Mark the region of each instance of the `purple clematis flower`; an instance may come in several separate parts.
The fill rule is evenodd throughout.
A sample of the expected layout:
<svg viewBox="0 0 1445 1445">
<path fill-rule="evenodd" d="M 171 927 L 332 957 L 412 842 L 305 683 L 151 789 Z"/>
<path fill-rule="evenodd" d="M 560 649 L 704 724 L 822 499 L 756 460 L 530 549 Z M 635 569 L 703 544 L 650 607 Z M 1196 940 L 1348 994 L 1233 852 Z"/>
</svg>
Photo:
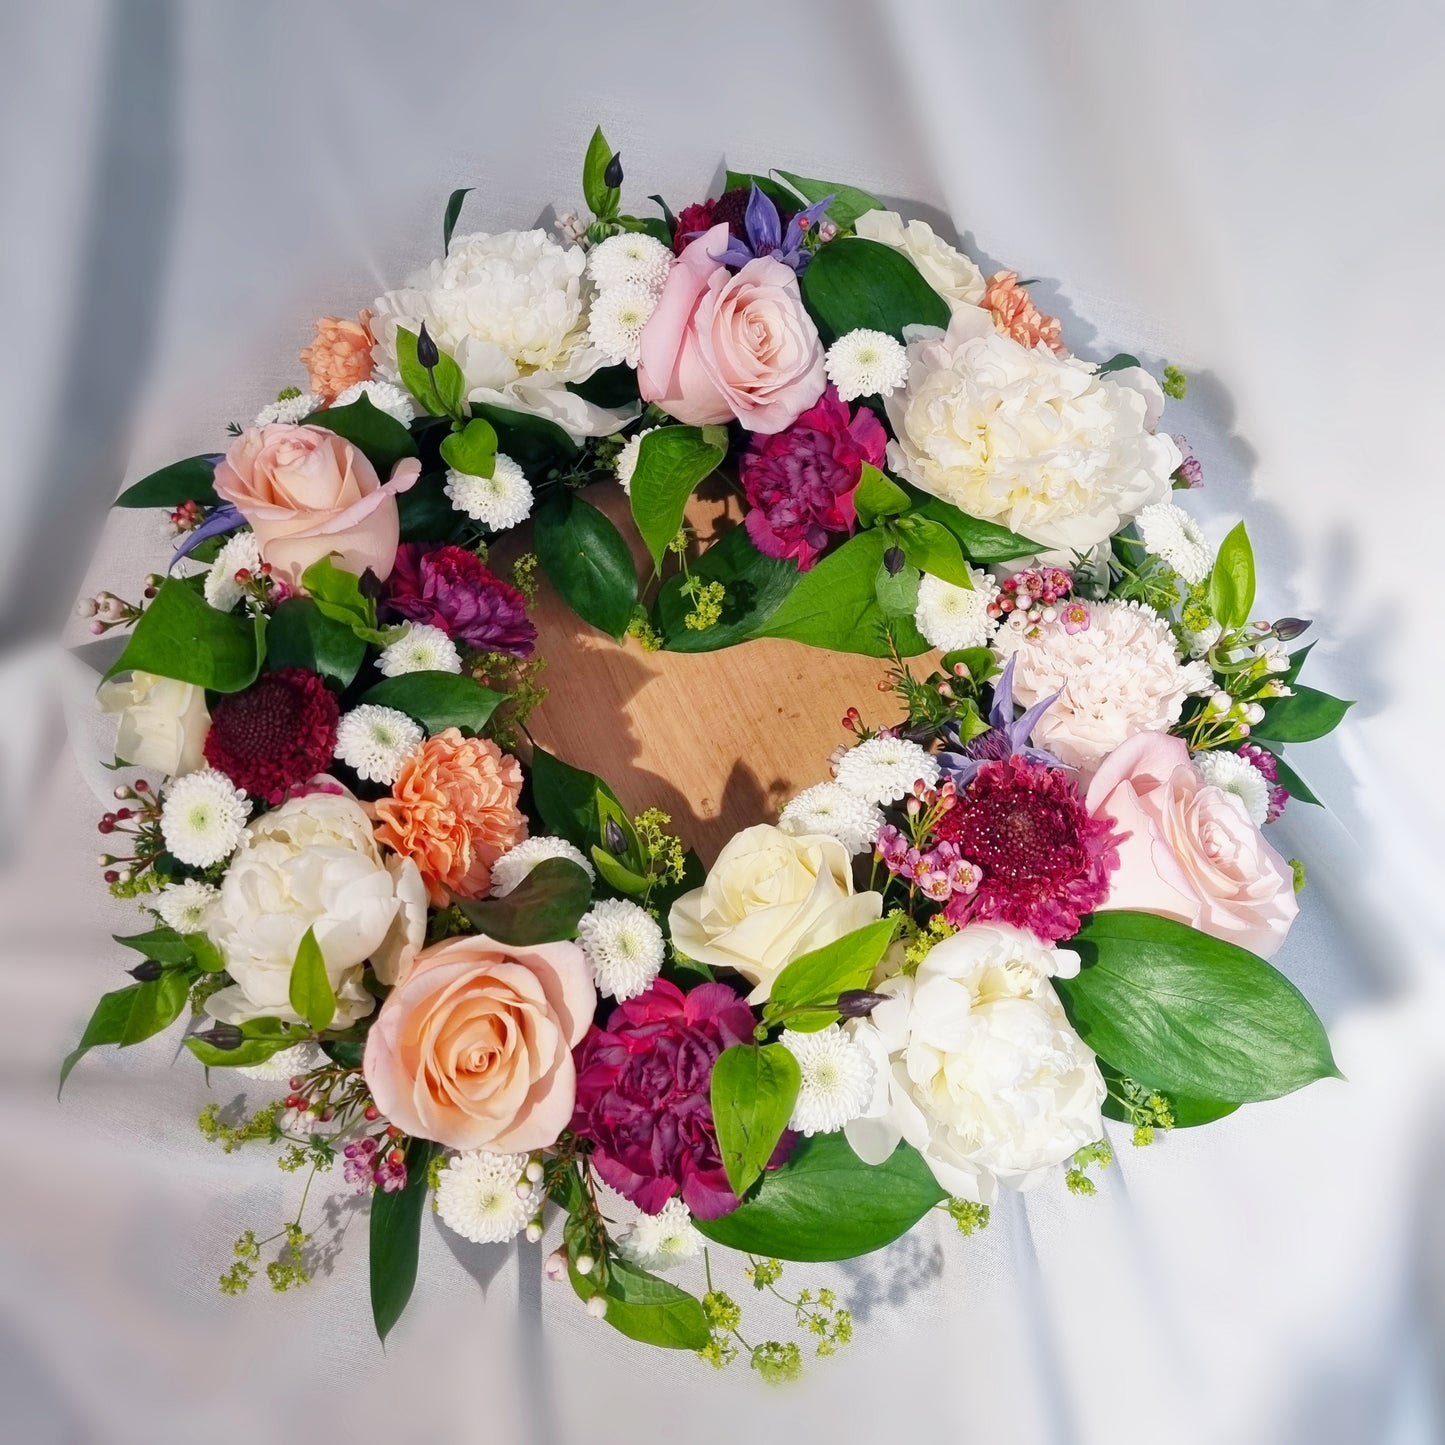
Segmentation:
<svg viewBox="0 0 1445 1445">
<path fill-rule="evenodd" d="M 747 205 L 744 219 L 746 241 L 730 234 L 727 248 L 713 259 L 737 268 L 758 257 L 767 256 L 782 262 L 800 275 L 811 260 L 811 253 L 803 249 L 802 243 L 807 232 L 817 224 L 836 196 L 830 195 L 794 215 L 784 232 L 776 204 L 754 183 Z"/>
<path fill-rule="evenodd" d="M 1036 724 L 1059 694 L 1053 694 L 1035 704 L 1015 720 L 1012 678 L 1017 658 L 1011 656 L 1002 675 L 994 686 L 994 695 L 989 714 L 989 730 L 962 744 L 955 724 L 945 736 L 959 751 L 943 751 L 936 756 L 940 765 L 960 789 L 970 782 L 983 763 L 1018 756 L 1029 762 L 1060 768 L 1066 766 L 1050 753 L 1029 745 L 1029 739 Z"/>
</svg>

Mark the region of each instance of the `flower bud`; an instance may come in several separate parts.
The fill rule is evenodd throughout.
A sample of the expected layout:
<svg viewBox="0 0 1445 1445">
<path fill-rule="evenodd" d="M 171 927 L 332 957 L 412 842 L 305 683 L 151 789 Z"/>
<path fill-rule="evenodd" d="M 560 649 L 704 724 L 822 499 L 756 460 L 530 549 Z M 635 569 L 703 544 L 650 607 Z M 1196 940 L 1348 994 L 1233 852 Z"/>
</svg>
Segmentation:
<svg viewBox="0 0 1445 1445">
<path fill-rule="evenodd" d="M 1277 621 L 1274 625 L 1274 633 L 1281 641 L 1289 641 L 1299 637 L 1312 626 L 1311 620 L 1289 617 Z"/>
<path fill-rule="evenodd" d="M 155 960 L 147 959 L 141 963 L 128 970 L 129 975 L 139 982 L 153 981 L 159 978 L 163 971 L 161 964 Z"/>
<path fill-rule="evenodd" d="M 590 1275 L 595 1266 L 595 1261 L 592 1256 L 585 1254 L 579 1254 L 575 1261 L 575 1268 L 578 1274 L 584 1277 Z"/>
<path fill-rule="evenodd" d="M 525 1230 L 525 1238 L 530 1243 L 535 1243 L 539 1242 L 543 1234 L 543 1228 L 540 1222 L 535 1220 L 528 1223 Z"/>
<path fill-rule="evenodd" d="M 608 1306 L 606 1297 L 600 1293 L 589 1298 L 586 1304 L 586 1310 L 589 1316 L 599 1320 L 605 1318 Z"/>
<path fill-rule="evenodd" d="M 867 990 L 847 990 L 838 996 L 835 1007 L 843 1018 L 861 1018 L 869 1016 L 875 1007 L 887 999 L 888 995 Z"/>
<path fill-rule="evenodd" d="M 428 333 L 425 322 L 423 322 L 417 338 L 416 353 L 418 362 L 429 371 L 439 364 L 440 354 L 435 342 Z"/>
<path fill-rule="evenodd" d="M 619 151 L 612 155 L 603 173 L 604 184 L 611 189 L 618 189 L 622 184 L 624 177 Z"/>
<path fill-rule="evenodd" d="M 533 1183 L 541 1182 L 544 1176 L 544 1168 L 540 1160 L 531 1159 L 525 1167 L 525 1178 Z"/>
<path fill-rule="evenodd" d="M 615 819 L 608 818 L 604 831 L 605 840 L 608 851 L 615 856 L 623 856 L 627 849 L 627 842 L 626 837 L 622 829 Z"/>
<path fill-rule="evenodd" d="M 565 1249 L 559 1247 L 549 1255 L 544 1265 L 544 1273 L 551 1282 L 559 1282 L 567 1276 L 567 1262 Z"/>
<path fill-rule="evenodd" d="M 883 555 L 883 562 L 889 576 L 897 576 L 904 566 L 906 559 L 902 549 L 895 545 L 888 548 Z"/>
<path fill-rule="evenodd" d="M 241 1029 L 234 1024 L 217 1022 L 210 1029 L 196 1033 L 194 1037 L 219 1050 L 229 1051 L 240 1047 L 244 1038 Z"/>
</svg>

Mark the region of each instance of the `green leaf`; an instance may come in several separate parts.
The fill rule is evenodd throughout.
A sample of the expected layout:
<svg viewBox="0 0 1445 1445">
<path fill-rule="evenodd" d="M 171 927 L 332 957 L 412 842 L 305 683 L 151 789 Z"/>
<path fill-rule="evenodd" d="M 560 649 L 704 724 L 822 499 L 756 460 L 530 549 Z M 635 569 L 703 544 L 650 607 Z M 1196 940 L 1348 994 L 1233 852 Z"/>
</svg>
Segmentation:
<svg viewBox="0 0 1445 1445">
<path fill-rule="evenodd" d="M 611 410 L 619 410 L 638 406 L 639 396 L 635 370 L 624 362 L 600 368 L 585 380 L 566 384 L 568 390 L 594 405 Z M 666 242 L 670 248 L 670 237 Z"/>
<path fill-rule="evenodd" d="M 607 1298 L 606 1322 L 629 1339 L 664 1348 L 699 1350 L 707 1345 L 710 1333 L 700 1301 L 684 1291 L 614 1254 L 608 1259 L 606 1288 L 599 1283 L 595 1272 L 587 1276 L 579 1275 L 569 1259 L 569 1273 L 575 1292 L 584 1301 L 601 1292 Z"/>
<path fill-rule="evenodd" d="M 789 638 L 832 651 L 883 657 L 889 655 L 883 627 L 884 617 L 876 596 L 875 581 L 889 542 L 881 530 L 869 530 L 855 536 L 799 577 L 795 586 L 756 631 L 756 636 Z M 899 650 L 906 657 L 929 651 L 929 646 L 908 618 L 892 619 Z"/>
<path fill-rule="evenodd" d="M 184 971 L 168 969 L 157 979 L 106 993 L 98 1002 L 77 1046 L 64 1059 L 60 1073 L 59 1090 L 63 1088 L 75 1065 L 92 1048 L 105 1045 L 128 1046 L 160 1032 L 178 1016 L 188 997 L 189 977 Z"/>
<path fill-rule="evenodd" d="M 450 195 L 445 209 L 443 226 L 444 256 L 448 253 L 451 241 L 465 198 L 474 188 L 469 187 L 454 190 Z"/>
<path fill-rule="evenodd" d="M 313 928 L 308 927 L 299 945 L 290 975 L 289 1000 L 291 1007 L 318 1032 L 328 1027 L 336 1013 L 336 997 L 327 973 L 324 955 L 316 940 Z"/>
<path fill-rule="evenodd" d="M 851 330 L 866 328 L 886 332 L 902 342 L 904 326 L 919 324 L 947 328 L 951 314 L 947 303 L 931 288 L 904 254 L 876 241 L 853 237 L 836 240 L 818 250 L 801 279 L 802 296 L 827 346 Z"/>
<path fill-rule="evenodd" d="M 299 667 L 315 672 L 344 690 L 354 679 L 365 657 L 366 643 L 348 625 L 325 616 L 310 598 L 291 597 L 281 603 L 272 615 L 267 635 L 267 669 L 273 671 L 288 667 Z"/>
<path fill-rule="evenodd" d="M 679 426 L 657 429 L 643 437 L 629 495 L 633 517 L 655 563 L 660 568 L 665 549 L 676 536 L 683 521 L 685 505 L 698 484 L 718 468 L 727 453 L 727 435 L 724 428 Z"/>
<path fill-rule="evenodd" d="M 593 844 L 590 850 L 593 861 L 602 878 L 616 890 L 625 894 L 638 895 L 646 891 L 649 880 L 632 869 L 600 845 Z"/>
<path fill-rule="evenodd" d="M 852 186 L 815 180 L 779 170 L 779 174 L 810 203 L 819 202 L 831 194 L 835 197 L 825 213 L 840 228 L 850 228 L 863 213 L 884 209 L 883 203 L 868 193 Z"/>
<path fill-rule="evenodd" d="M 418 334 L 398 326 L 396 337 L 398 369 L 404 384 L 421 406 L 433 416 L 450 416 L 458 419 L 462 417 L 467 388 L 463 373 L 453 358 L 444 352 L 440 353 L 438 364 L 429 372 L 417 358 Z"/>
<path fill-rule="evenodd" d="M 469 524 L 466 515 L 457 509 L 445 491 L 446 475 L 443 471 L 432 470 L 419 478 L 415 485 L 397 496 L 400 525 L 400 540 L 404 542 L 455 542 L 461 539 Z"/>
<path fill-rule="evenodd" d="M 360 580 L 356 575 L 339 567 L 327 556 L 311 564 L 302 574 L 302 584 L 315 606 L 325 617 L 350 627 L 363 639 L 379 643 L 384 640 L 378 629 L 375 601 L 362 592 Z"/>
<path fill-rule="evenodd" d="M 906 511 L 911 504 L 910 495 L 877 468 L 865 462 L 862 466 L 861 477 L 853 497 L 860 527 L 871 527 L 881 517 L 894 515 Z"/>
<path fill-rule="evenodd" d="M 655 620 L 667 650 L 686 654 L 719 650 L 750 639 L 797 584 L 800 575 L 794 560 L 767 558 L 751 543 L 743 526 L 735 526 L 709 547 L 691 566 L 691 573 L 703 582 L 719 581 L 726 587 L 720 619 L 713 627 L 702 631 L 687 629 L 684 620 L 693 603 L 682 593 L 683 576 L 676 574 L 664 581 L 655 606 Z"/>
<path fill-rule="evenodd" d="M 136 935 L 113 935 L 114 941 L 141 954 L 145 957 L 169 966 L 185 965 L 193 961 L 193 953 L 185 937 L 177 931 L 167 927 L 158 927 Z"/>
<path fill-rule="evenodd" d="M 617 803 L 616 796 L 606 784 L 594 774 L 567 764 L 534 744 L 531 773 L 533 799 L 542 822 L 548 831 L 567 840 L 584 852 L 601 839 L 602 835 L 598 803 L 599 795 Z"/>
<path fill-rule="evenodd" d="M 389 413 L 377 408 L 364 393 L 355 402 L 342 407 L 325 408 L 309 415 L 304 424 L 324 428 L 352 443 L 366 456 L 383 482 L 388 481 L 398 461 L 417 456 L 417 449 L 409 428 Z"/>
<path fill-rule="evenodd" d="M 1323 803 L 1312 791 L 1300 776 L 1284 759 L 1277 750 L 1265 749 L 1275 760 L 1278 783 L 1287 789 L 1292 799 L 1296 799 L 1304 803 L 1324 807 Z M 1255 734 L 1253 729 L 1250 737 L 1254 740 Z"/>
<path fill-rule="evenodd" d="M 225 960 L 220 951 L 203 931 L 183 935 L 194 962 L 203 972 L 221 972 L 226 966 Z"/>
<path fill-rule="evenodd" d="M 930 1209 L 947 1198 L 918 1152 L 902 1144 L 884 1164 L 869 1167 L 856 1157 L 841 1131 L 803 1139 L 783 1167 L 764 1173 L 754 1194 L 729 1214 L 715 1220 L 695 1220 L 696 1226 L 712 1242 L 764 1256 L 803 1262 L 843 1260 L 877 1251 L 903 1235 Z"/>
<path fill-rule="evenodd" d="M 220 501 L 214 489 L 215 464 L 221 459 L 215 454 L 190 457 L 167 466 L 139 480 L 120 494 L 112 505 L 129 508 L 165 507 L 173 509 L 188 501 L 194 501 L 207 506 L 214 506 Z"/>
<path fill-rule="evenodd" d="M 562 598 L 580 618 L 620 641 L 624 634 L 638 598 L 637 578 L 630 550 L 615 526 L 603 513 L 571 492 L 553 492 L 534 513 L 533 542 L 541 567 Z"/>
<path fill-rule="evenodd" d="M 885 917 L 847 934 L 823 947 L 804 954 L 788 963 L 773 981 L 764 1017 L 770 1021 L 778 1019 L 786 1010 L 812 1005 L 831 1006 L 842 992 L 866 987 L 875 968 L 887 951 L 896 929 L 896 918 Z M 788 1020 L 788 1027 L 801 1031 L 816 1031 L 834 1020 L 830 1016 L 811 1021 Z"/>
<path fill-rule="evenodd" d="M 1235 1112 L 1241 1105 L 1214 1100 L 1198 1099 L 1175 1094 L 1168 1096 L 1176 1128 L 1191 1128 L 1214 1122 Z M 1133 1123 L 1132 1118 L 1116 1096 L 1119 1090 L 1120 1078 L 1116 1071 L 1101 1062 L 1100 1069 L 1110 1089 L 1102 1106 L 1104 1116 L 1120 1122 Z"/>
<path fill-rule="evenodd" d="M 1314 740 L 1327 735 L 1339 725 L 1354 701 L 1340 699 L 1311 687 L 1295 684 L 1292 696 L 1270 700 L 1264 704 L 1265 718 L 1251 728 L 1251 740 L 1296 743 Z"/>
<path fill-rule="evenodd" d="M 1103 375 L 1119 370 L 1133 368 L 1141 368 L 1142 364 L 1137 357 L 1127 353 L 1117 353 L 1098 367 L 1098 374 Z"/>
<path fill-rule="evenodd" d="M 449 433 L 440 444 L 441 457 L 451 469 L 467 475 L 488 478 L 493 475 L 497 450 L 497 434 L 490 422 L 479 416 L 469 421 L 462 431 Z"/>
<path fill-rule="evenodd" d="M 1316 645 L 1313 641 L 1291 653 L 1289 667 L 1281 676 L 1281 680 L 1292 686 L 1298 679 L 1306 660 Z"/>
<path fill-rule="evenodd" d="M 919 588 L 922 575 L 917 567 L 905 564 L 896 574 L 890 574 L 886 565 L 881 565 L 875 577 L 875 593 L 880 609 L 889 618 L 913 618 L 916 613 Z"/>
<path fill-rule="evenodd" d="M 580 447 L 563 428 L 546 418 L 487 403 L 472 403 L 471 410 L 473 418 L 483 418 L 490 422 L 497 433 L 499 449 L 518 463 L 529 476 L 543 476 L 560 462 L 571 462 L 580 455 Z"/>
<path fill-rule="evenodd" d="M 599 125 L 591 137 L 584 159 L 583 172 L 583 193 L 586 204 L 598 219 L 609 219 L 616 216 L 620 200 L 620 189 L 607 186 L 604 177 L 613 152 Z"/>
<path fill-rule="evenodd" d="M 724 190 L 742 189 L 749 190 L 754 184 L 781 209 L 790 210 L 798 210 L 799 200 L 789 189 L 770 177 L 750 173 L 728 170 L 725 175 Z"/>
<path fill-rule="evenodd" d="M 370 1229 L 370 1296 L 375 1329 L 383 1344 L 404 1311 L 414 1288 L 418 1268 L 420 1230 L 426 1197 L 430 1161 L 437 1146 L 427 1141 L 413 1138 L 406 1147 L 407 1185 L 392 1194 L 378 1189 L 372 1195 Z"/>
<path fill-rule="evenodd" d="M 1044 550 L 1040 544 L 995 523 L 970 516 L 941 499 L 920 494 L 913 514 L 942 524 L 957 540 L 965 557 L 976 565 L 983 566 L 1032 555 Z"/>
<path fill-rule="evenodd" d="M 296 1041 L 292 1036 L 278 1036 L 246 1038 L 234 1049 L 220 1049 L 194 1035 L 188 1035 L 184 1041 L 186 1047 L 206 1068 L 250 1067 L 264 1062 Z"/>
<path fill-rule="evenodd" d="M 1323 1077 L 1338 1076 L 1325 1030 L 1303 995 L 1279 971 L 1246 950 L 1201 933 L 1171 919 L 1141 913 L 1107 911 L 1090 916 L 1070 944 L 1085 961 L 1077 977 L 1053 981 L 1074 1026 L 1086 1043 L 1117 1071 L 1168 1094 L 1237 1103 L 1274 1099 Z"/>
<path fill-rule="evenodd" d="M 432 735 L 454 726 L 470 735 L 480 732 L 506 695 L 483 686 L 469 676 L 436 671 L 421 671 L 385 679 L 367 690 L 361 702 L 394 708 L 415 719 Z"/>
<path fill-rule="evenodd" d="M 1227 535 L 1217 554 L 1209 580 L 1209 604 L 1214 617 L 1227 629 L 1243 626 L 1248 619 L 1255 595 L 1255 572 L 1252 550 L 1244 523 L 1240 522 Z"/>
<path fill-rule="evenodd" d="M 711 1106 L 724 1167 L 732 1189 L 741 1199 L 763 1172 L 791 1116 L 801 1081 L 798 1062 L 784 1045 L 776 1043 L 766 1045 L 748 1044 L 729 1047 L 714 1062 L 710 1093 Z"/>
<path fill-rule="evenodd" d="M 969 590 L 973 588 L 972 578 L 958 541 L 943 524 L 929 518 L 909 515 L 898 518 L 895 523 L 903 551 L 909 562 L 920 570 L 951 584 Z"/>
<path fill-rule="evenodd" d="M 592 884 L 583 868 L 563 857 L 542 860 L 509 894 L 480 901 L 457 899 L 456 904 L 479 931 L 501 943 L 525 946 L 575 938 L 577 922 L 591 905 Z"/>
<path fill-rule="evenodd" d="M 248 619 L 211 608 L 197 591 L 178 578 L 165 580 L 137 624 L 123 652 L 106 674 L 107 678 L 123 672 L 139 670 L 193 684 L 220 693 L 240 692 L 256 679 L 264 654 L 265 616 Z"/>
</svg>

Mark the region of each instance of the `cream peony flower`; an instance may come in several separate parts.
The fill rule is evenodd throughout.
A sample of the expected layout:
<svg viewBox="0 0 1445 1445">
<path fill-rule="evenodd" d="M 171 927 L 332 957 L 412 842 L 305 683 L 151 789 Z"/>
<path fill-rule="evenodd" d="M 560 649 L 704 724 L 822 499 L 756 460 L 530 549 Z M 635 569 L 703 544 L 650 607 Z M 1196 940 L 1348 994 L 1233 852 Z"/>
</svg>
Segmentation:
<svg viewBox="0 0 1445 1445">
<path fill-rule="evenodd" d="M 755 1003 L 767 1000 L 774 978 L 793 958 L 832 942 L 882 916 L 882 896 L 877 892 L 853 893 L 849 851 L 837 839 L 820 835 L 793 836 L 772 825 L 761 824 L 735 835 L 722 851 L 702 887 L 676 899 L 669 914 L 669 933 L 676 950 L 696 961 L 737 971 L 755 985 L 748 1001 Z"/>
<path fill-rule="evenodd" d="M 926 222 L 916 219 L 904 223 L 897 212 L 876 210 L 862 214 L 854 224 L 857 236 L 887 245 L 905 254 L 932 288 L 956 311 L 961 307 L 978 307 L 988 287 L 983 274 L 971 259 L 938 236 Z"/>
<path fill-rule="evenodd" d="M 851 1026 L 856 1040 L 870 1051 L 876 1063 L 875 1091 L 867 1114 L 845 1125 L 846 1136 L 859 1157 L 869 1164 L 882 1164 L 902 1139 L 920 1151 L 939 1183 L 951 1195 L 987 1204 L 995 1201 L 999 1187 L 1026 1189 L 1042 1181 L 1047 1172 L 1102 1135 L 1101 1108 L 1107 1090 L 1093 1055 L 1073 1031 L 1050 984 L 1050 976 L 1071 976 L 1080 967 L 1077 954 L 1041 943 L 1030 933 L 1000 924 L 973 923 L 933 947 L 913 977 L 899 975 L 877 986 L 889 999 Z"/>
<path fill-rule="evenodd" d="M 102 710 L 121 715 L 115 745 L 116 756 L 132 765 L 160 771 L 169 776 L 179 776 L 204 766 L 203 747 L 211 723 L 203 689 L 194 685 L 136 670 L 127 679 L 104 682 L 97 692 Z"/>
<path fill-rule="evenodd" d="M 370 960 L 381 983 L 394 984 L 425 941 L 428 894 L 412 860 L 382 853 L 373 836 L 372 822 L 359 802 L 348 794 L 324 792 L 296 798 L 263 815 L 246 830 L 229 866 L 207 926 L 235 984 L 208 998 L 205 1008 L 213 1017 L 235 1023 L 262 1016 L 298 1020 L 288 1001 L 291 970 L 304 933 L 313 927 L 338 1004 L 336 1022 L 340 1028 L 369 1013 L 375 1001 L 362 985 L 362 965 Z"/>
<path fill-rule="evenodd" d="M 386 376 L 398 378 L 396 338 L 398 325 L 417 334 L 423 321 L 438 346 L 453 357 L 464 373 L 469 400 L 499 405 L 548 418 L 577 439 L 612 434 L 636 414 L 636 407 L 615 411 L 592 405 L 566 387 L 586 380 L 609 360 L 588 338 L 590 286 L 585 277 L 586 255 L 580 248 L 561 246 L 540 230 L 454 236 L 448 255 L 434 262 L 407 285 L 377 298 L 372 328 L 377 338 L 375 360 Z"/>
<path fill-rule="evenodd" d="M 1140 509 L 1168 497 L 1181 454 L 1171 438 L 1150 431 L 1151 399 L 1112 375 L 1098 375 L 1091 364 L 1038 347 L 1028 348 L 996 332 L 987 311 L 967 307 L 957 311 L 946 334 L 931 328 L 908 328 L 910 371 L 907 386 L 886 398 L 885 406 L 896 436 L 887 453 L 891 470 L 971 515 L 997 522 L 1040 542 L 1061 566 L 1112 534 Z"/>
<path fill-rule="evenodd" d="M 995 634 L 992 647 L 1003 662 L 1016 657 L 1013 681 L 1015 701 L 1028 708 L 1054 693 L 1057 697 L 1033 728 L 1033 742 L 1068 765 L 1090 774 L 1106 755 L 1126 739 L 1144 731 L 1166 731 L 1178 722 L 1189 693 L 1213 687 L 1204 664 L 1180 662 L 1170 626 L 1153 610 L 1136 602 L 1088 602 L 1089 626 L 1070 635 L 1062 621 L 1033 624 L 1012 619 Z"/>
</svg>

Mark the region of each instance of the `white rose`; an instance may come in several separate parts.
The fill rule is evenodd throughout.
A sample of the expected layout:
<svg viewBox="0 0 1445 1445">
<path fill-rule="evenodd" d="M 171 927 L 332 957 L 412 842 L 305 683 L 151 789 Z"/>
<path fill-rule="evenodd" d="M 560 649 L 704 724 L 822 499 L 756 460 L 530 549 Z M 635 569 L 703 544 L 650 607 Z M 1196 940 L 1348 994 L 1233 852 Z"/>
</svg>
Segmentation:
<svg viewBox="0 0 1445 1445">
<path fill-rule="evenodd" d="M 850 855 L 837 839 L 817 834 L 791 835 L 774 825 L 754 825 L 735 836 L 723 849 L 703 886 L 677 899 L 669 915 L 669 931 L 673 944 L 683 955 L 710 966 L 734 969 L 755 985 L 748 1001 L 756 1003 L 767 999 L 775 976 L 795 957 L 826 945 L 881 917 L 882 897 L 878 892 L 853 893 Z"/>
<path fill-rule="evenodd" d="M 200 769 L 204 764 L 203 747 L 211 723 L 203 689 L 194 685 L 136 670 L 128 679 L 105 682 L 98 691 L 99 702 L 105 712 L 121 714 L 116 741 L 116 756 L 133 765 L 177 776 Z"/>
<path fill-rule="evenodd" d="M 406 286 L 379 297 L 374 304 L 375 361 L 386 375 L 398 379 L 396 337 L 398 325 L 417 334 L 423 321 L 438 346 L 454 358 L 465 376 L 468 398 L 546 417 L 565 429 L 575 439 L 612 434 L 636 414 L 636 407 L 615 411 L 595 406 L 567 389 L 568 384 L 584 381 L 610 360 L 588 340 L 590 285 L 585 279 L 586 255 L 580 248 L 561 246 L 541 230 L 455 236 L 447 256 L 434 262 Z"/>
<path fill-rule="evenodd" d="M 889 463 L 894 472 L 971 515 L 998 522 L 1045 545 L 1049 561 L 1068 566 L 1074 552 L 1085 552 L 1114 533 L 1141 509 L 1171 495 L 1171 475 L 1183 459 L 1173 439 L 1151 431 L 1151 396 L 1076 358 L 1056 355 L 1045 346 L 1030 348 L 996 332 L 988 311 L 964 306 L 956 311 L 947 333 L 924 327 L 907 328 L 910 369 L 907 385 L 884 400 L 897 439 L 888 446 Z"/>
<path fill-rule="evenodd" d="M 845 1125 L 848 1142 L 867 1164 L 880 1164 L 903 1139 L 920 1151 L 941 1186 L 955 1197 L 992 1204 L 999 1188 L 1029 1189 L 1081 1147 L 1102 1137 L 1101 1107 L 1107 1091 L 1094 1056 L 1072 1030 L 1048 979 L 1078 972 L 1078 955 L 1043 944 L 1030 933 L 1003 925 L 974 923 L 934 946 L 913 977 L 899 976 L 877 986 L 889 998 L 851 1028 L 876 1060 L 875 1096 L 868 1114 Z"/>
<path fill-rule="evenodd" d="M 230 863 L 211 916 L 209 935 L 223 956 L 234 985 L 213 995 L 205 1005 L 212 1017 L 235 1023 L 262 1016 L 298 1021 L 289 1003 L 290 974 L 306 929 L 312 928 L 337 1000 L 336 1026 L 343 1027 L 370 1012 L 375 1001 L 362 985 L 362 965 L 369 960 L 382 983 L 395 983 L 425 941 L 427 895 L 420 873 L 412 859 L 382 854 L 364 808 L 350 795 L 327 792 L 295 797 L 249 826 Z"/>
<path fill-rule="evenodd" d="M 961 306 L 977 306 L 985 294 L 986 282 L 982 272 L 971 259 L 938 236 L 926 222 L 915 219 L 905 224 L 897 212 L 876 210 L 862 214 L 854 224 L 857 236 L 887 245 L 906 254 L 930 286 L 956 310 Z"/>
</svg>

